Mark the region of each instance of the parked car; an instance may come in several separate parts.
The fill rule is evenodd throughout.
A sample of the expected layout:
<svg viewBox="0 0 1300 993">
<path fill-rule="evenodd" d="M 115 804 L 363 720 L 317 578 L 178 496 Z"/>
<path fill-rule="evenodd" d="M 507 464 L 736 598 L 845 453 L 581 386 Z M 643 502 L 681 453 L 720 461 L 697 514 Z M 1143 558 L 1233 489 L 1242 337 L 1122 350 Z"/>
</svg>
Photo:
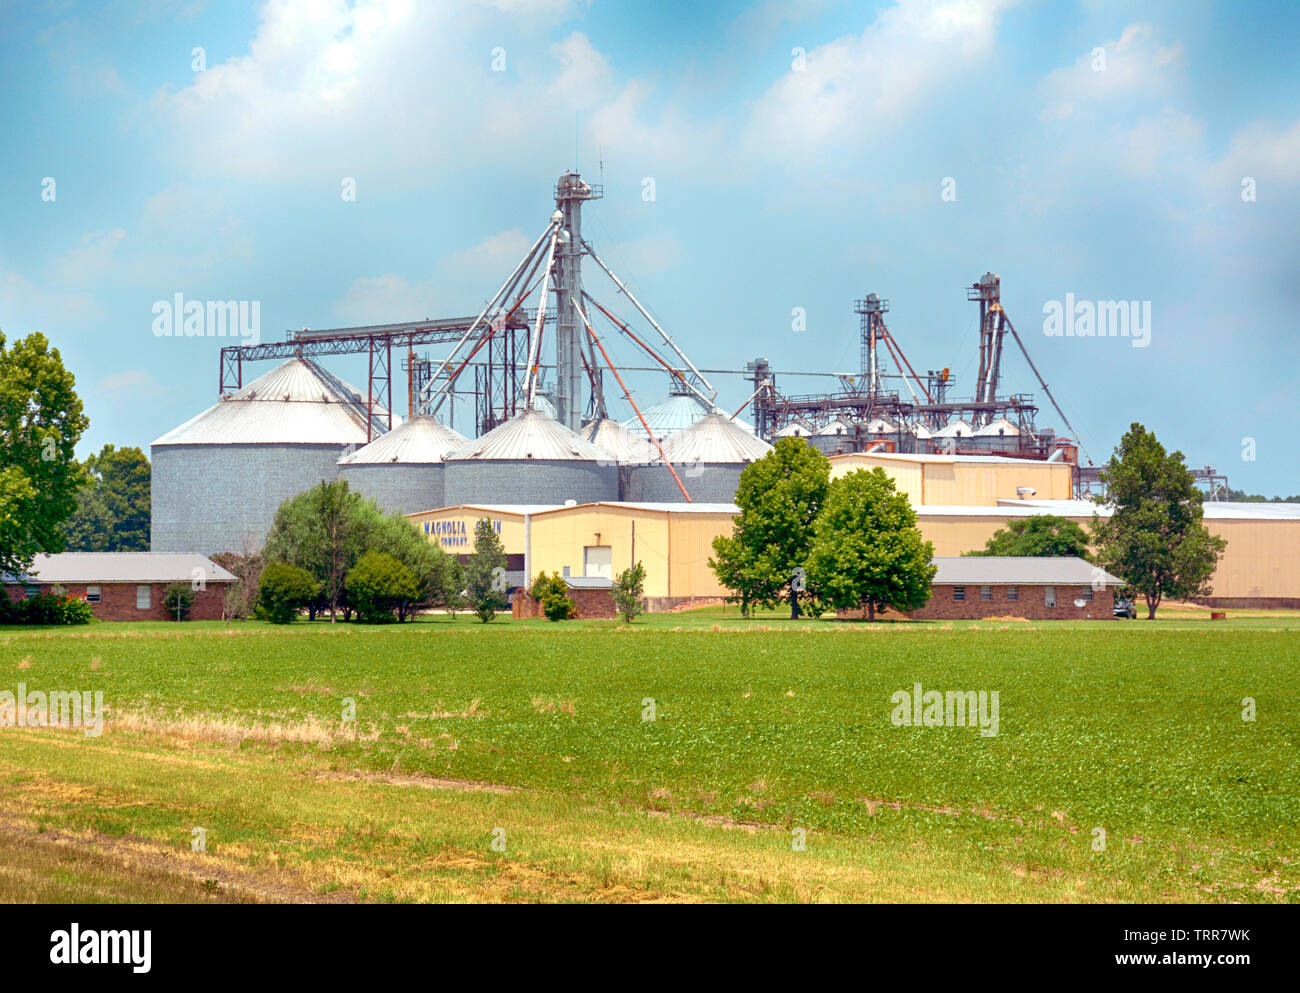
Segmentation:
<svg viewBox="0 0 1300 993">
<path fill-rule="evenodd" d="M 1126 598 L 1118 598 L 1114 601 L 1113 616 L 1116 618 L 1136 619 L 1137 615 L 1136 609 L 1132 601 Z"/>
</svg>

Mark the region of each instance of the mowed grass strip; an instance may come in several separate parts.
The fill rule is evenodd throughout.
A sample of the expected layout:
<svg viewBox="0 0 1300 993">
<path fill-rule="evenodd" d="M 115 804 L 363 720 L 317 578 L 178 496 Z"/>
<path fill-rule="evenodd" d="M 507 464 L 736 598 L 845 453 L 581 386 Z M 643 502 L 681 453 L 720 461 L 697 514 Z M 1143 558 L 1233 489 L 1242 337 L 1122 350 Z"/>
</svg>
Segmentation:
<svg viewBox="0 0 1300 993">
<path fill-rule="evenodd" d="M 999 880 L 1043 877 L 1069 881 L 1047 899 L 1297 900 L 1299 642 L 1292 632 L 1235 629 L 1159 630 L 1141 624 L 1000 630 L 812 625 L 767 631 L 664 628 L 662 619 L 631 632 L 613 625 L 476 625 L 461 617 L 400 628 L 236 626 L 234 637 L 220 628 L 98 625 L 75 636 L 0 635 L 0 688 L 103 689 L 110 722 L 102 740 L 53 731 L 66 755 L 99 754 L 126 741 L 149 742 L 139 778 L 116 788 L 147 792 L 155 775 L 196 750 L 321 763 L 329 770 L 459 780 L 519 788 L 521 795 L 457 795 L 439 803 L 516 805 L 518 817 L 572 803 L 606 817 L 657 811 L 698 830 L 719 830 L 699 817 L 769 825 L 780 851 L 796 827 L 858 856 L 917 849 L 944 868 L 949 899 L 997 899 Z M 890 724 L 890 694 L 920 681 L 924 689 L 1000 691 L 999 734 L 982 738 L 975 728 L 898 728 Z M 237 789 L 223 801 L 227 831 L 257 819 L 258 806 Z M 100 819 L 96 831 L 130 833 L 140 812 L 127 805 L 127 820 Z M 41 732 L 0 732 L 0 760 Z M 309 781 L 316 800 L 351 787 L 337 780 Z M 965 888 L 945 871 L 958 864 L 980 881 Z M 448 892 L 395 893 L 393 899 L 458 898 Z M 192 821 L 201 795 L 174 800 Z M 356 722 L 341 723 L 345 697 L 356 705 Z M 1256 721 L 1241 720 L 1245 697 L 1255 700 Z M 567 848 L 537 855 L 540 861 L 575 857 Z M 1093 851 L 1097 828 L 1105 831 L 1106 851 Z M 51 758 L 44 769 L 57 780 L 64 767 Z M 867 886 L 856 898 L 891 899 Z M 698 899 L 724 895 L 686 887 Z M 652 699 L 655 720 L 642 720 Z"/>
</svg>

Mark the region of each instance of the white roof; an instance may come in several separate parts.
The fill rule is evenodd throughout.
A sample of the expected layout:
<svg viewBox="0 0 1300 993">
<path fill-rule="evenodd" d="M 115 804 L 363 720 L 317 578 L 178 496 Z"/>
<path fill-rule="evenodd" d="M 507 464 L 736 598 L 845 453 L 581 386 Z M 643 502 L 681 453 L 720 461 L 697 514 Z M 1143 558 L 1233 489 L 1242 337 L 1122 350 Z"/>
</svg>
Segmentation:
<svg viewBox="0 0 1300 993">
<path fill-rule="evenodd" d="M 67 552 L 37 555 L 29 572 L 23 577 L 44 584 L 187 582 L 197 577 L 213 582 L 232 582 L 236 577 L 201 554 L 166 554 L 146 552 Z"/>
<path fill-rule="evenodd" d="M 740 513 L 740 508 L 733 503 L 645 502 L 598 501 L 582 504 L 552 504 L 482 505 L 470 504 L 439 508 L 434 511 L 420 512 L 425 513 L 453 510 L 481 512 L 492 514 L 504 514 L 516 516 L 534 515 L 558 511 L 604 506 L 655 512 L 709 514 L 726 514 L 734 516 Z M 406 515 L 414 518 L 419 514 Z"/>
<path fill-rule="evenodd" d="M 1089 586 L 1100 583 L 1106 587 L 1123 586 L 1123 580 L 1080 558 L 1047 556 L 972 556 L 936 557 L 931 560 L 938 567 L 932 585 L 1068 585 Z"/>
<path fill-rule="evenodd" d="M 621 464 L 644 464 L 652 461 L 658 457 L 657 449 L 644 437 L 644 428 L 637 434 L 608 417 L 586 424 L 580 433 L 583 438 L 600 448 L 612 454 Z"/>
<path fill-rule="evenodd" d="M 293 357 L 235 393 L 220 399 L 218 403 L 153 441 L 151 446 L 203 444 L 367 444 L 366 401 L 362 394 L 309 359 Z M 380 415 L 384 412 L 377 408 L 370 437 L 380 435 L 387 427 Z"/>
<path fill-rule="evenodd" d="M 853 431 L 852 425 L 842 419 L 836 418 L 831 421 L 824 427 L 817 430 L 816 434 L 820 436 L 837 436 L 851 434 Z"/>
<path fill-rule="evenodd" d="M 813 428 L 808 423 L 795 419 L 775 433 L 777 437 L 793 437 L 810 436 L 813 432 Z"/>
<path fill-rule="evenodd" d="M 672 436 L 662 445 L 664 457 L 673 464 L 735 464 L 751 462 L 763 457 L 773 448 L 721 414 L 713 413 L 702 418 L 688 428 Z"/>
<path fill-rule="evenodd" d="M 833 459 L 848 458 L 860 458 L 866 455 L 876 458 L 881 458 L 898 461 L 926 463 L 953 463 L 976 464 L 990 463 L 997 464 L 1037 465 L 1052 465 L 1069 466 L 1069 462 L 1049 462 L 1043 459 L 1021 458 L 1006 456 L 980 455 L 900 453 L 894 452 L 860 452 L 829 456 Z"/>
<path fill-rule="evenodd" d="M 867 422 L 866 431 L 870 434 L 893 433 L 898 431 L 898 426 L 892 421 L 886 418 L 876 417 Z"/>
<path fill-rule="evenodd" d="M 1005 417 L 998 417 L 987 424 L 975 430 L 974 435 L 978 437 L 1016 436 L 1020 434 L 1018 426 Z"/>
<path fill-rule="evenodd" d="M 917 423 L 912 427 L 912 432 L 917 439 L 930 439 L 933 435 L 927 426 L 921 423 Z"/>
<path fill-rule="evenodd" d="M 1207 501 L 1203 503 L 1205 520 L 1300 520 L 1300 504 L 1251 502 L 1225 502 Z M 997 508 L 983 508 L 997 512 L 1024 508 L 1030 513 L 1051 513 L 1059 516 L 1090 517 L 1095 512 L 1102 517 L 1109 517 L 1112 511 L 1111 506 L 1086 500 L 1053 500 L 1039 499 L 1015 500 L 1002 498 Z"/>
<path fill-rule="evenodd" d="M 705 403 L 693 393 L 672 394 L 664 401 L 641 411 L 647 425 L 659 441 L 687 428 L 709 413 L 730 414 L 715 407 L 711 411 Z M 639 419 L 634 415 L 621 424 L 639 437 L 645 432 Z M 752 426 L 737 418 L 732 422 L 749 433 L 754 434 Z"/>
<path fill-rule="evenodd" d="M 431 416 L 417 416 L 355 451 L 339 459 L 339 465 L 386 464 L 417 464 L 440 463 L 447 454 L 468 444 L 468 439 Z"/>
<path fill-rule="evenodd" d="M 610 453 L 594 445 L 553 418 L 537 410 L 526 410 L 480 437 L 447 455 L 444 461 L 479 460 L 500 460 L 591 461 L 612 464 L 618 460 Z"/>
<path fill-rule="evenodd" d="M 951 422 L 933 434 L 934 437 L 969 437 L 973 435 L 973 427 L 966 421 L 960 418 Z"/>
</svg>

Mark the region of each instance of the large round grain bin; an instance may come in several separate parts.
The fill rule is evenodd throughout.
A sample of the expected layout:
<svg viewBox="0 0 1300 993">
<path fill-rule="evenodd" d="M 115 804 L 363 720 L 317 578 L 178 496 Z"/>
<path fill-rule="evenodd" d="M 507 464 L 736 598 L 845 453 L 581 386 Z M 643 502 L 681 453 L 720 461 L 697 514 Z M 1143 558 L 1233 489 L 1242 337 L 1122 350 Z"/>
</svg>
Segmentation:
<svg viewBox="0 0 1300 993">
<path fill-rule="evenodd" d="M 444 491 L 444 456 L 467 445 L 469 440 L 431 416 L 417 416 L 339 460 L 339 478 L 347 481 L 351 488 L 374 500 L 387 512 L 413 513 L 445 506 Z"/>
<path fill-rule="evenodd" d="M 445 457 L 444 482 L 446 504 L 562 504 L 571 499 L 578 503 L 618 500 L 618 463 L 615 457 L 539 411 L 531 409 L 516 416 Z"/>
<path fill-rule="evenodd" d="M 741 472 L 746 466 L 771 451 L 772 447 L 721 414 L 714 413 L 704 417 L 688 428 L 667 439 L 662 446 L 665 457 L 695 503 L 733 503 Z M 657 462 L 652 464 L 631 469 L 624 499 L 635 502 L 684 502 L 685 498 L 667 465 Z"/>
<path fill-rule="evenodd" d="M 367 444 L 367 405 L 360 392 L 308 359 L 293 358 L 152 442 L 151 551 L 162 553 L 251 552 L 261 547 L 281 502 L 318 483 L 336 479 L 338 459 L 350 449 Z M 385 431 L 378 409 L 371 427 L 371 438 Z"/>
</svg>

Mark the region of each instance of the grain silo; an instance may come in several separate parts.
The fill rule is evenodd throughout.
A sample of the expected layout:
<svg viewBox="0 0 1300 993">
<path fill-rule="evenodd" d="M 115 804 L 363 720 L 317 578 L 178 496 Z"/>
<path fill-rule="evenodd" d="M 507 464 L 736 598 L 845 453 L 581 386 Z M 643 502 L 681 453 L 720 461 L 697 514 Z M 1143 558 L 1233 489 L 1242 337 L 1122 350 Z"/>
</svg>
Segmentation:
<svg viewBox="0 0 1300 993">
<path fill-rule="evenodd" d="M 639 436 L 612 419 L 605 418 L 587 423 L 580 433 L 583 438 L 615 457 L 618 471 L 618 492 L 620 500 L 625 498 L 630 489 L 630 473 L 634 467 L 649 464 L 659 458 L 658 449 L 646 439 L 643 427 Z"/>
<path fill-rule="evenodd" d="M 618 500 L 618 459 L 539 411 L 528 409 L 445 457 L 444 475 L 446 505 L 475 504 L 562 504 L 569 499 L 579 503 Z"/>
<path fill-rule="evenodd" d="M 662 446 L 665 455 L 695 503 L 733 503 L 741 471 L 750 463 L 765 456 L 773 448 L 721 414 L 713 413 L 702 418 L 688 428 L 670 437 Z M 639 502 L 681 502 L 685 499 L 670 469 L 662 462 L 630 469 L 625 500 Z"/>
<path fill-rule="evenodd" d="M 351 487 L 377 502 L 385 512 L 396 511 L 407 514 L 444 506 L 444 456 L 467 445 L 469 440 L 431 416 L 417 416 L 339 460 L 339 478 L 347 480 Z"/>
<path fill-rule="evenodd" d="M 846 420 L 836 418 L 825 426 L 817 430 L 809 440 L 811 445 L 827 455 L 848 453 L 856 450 L 855 436 L 856 432 L 854 426 Z"/>
<path fill-rule="evenodd" d="M 992 420 L 987 424 L 974 430 L 973 437 L 978 447 L 996 451 L 1016 451 L 1020 446 L 1020 431 L 1017 425 L 1003 415 Z"/>
<path fill-rule="evenodd" d="M 642 411 L 646 424 L 659 442 L 693 425 L 701 418 L 711 413 L 725 413 L 716 407 L 711 408 L 695 393 L 680 388 L 663 401 Z M 639 418 L 635 416 L 622 422 L 622 426 L 638 436 L 642 436 L 645 430 Z M 733 424 L 753 435 L 754 431 L 752 426 L 742 420 L 733 420 Z"/>
<path fill-rule="evenodd" d="M 367 444 L 367 405 L 360 392 L 308 359 L 293 358 L 152 442 L 152 551 L 160 553 L 250 551 L 261 547 L 278 506 L 285 500 L 322 481 L 335 480 L 338 460 L 346 451 Z M 377 409 L 370 433 L 373 438 L 385 430 Z"/>
</svg>

